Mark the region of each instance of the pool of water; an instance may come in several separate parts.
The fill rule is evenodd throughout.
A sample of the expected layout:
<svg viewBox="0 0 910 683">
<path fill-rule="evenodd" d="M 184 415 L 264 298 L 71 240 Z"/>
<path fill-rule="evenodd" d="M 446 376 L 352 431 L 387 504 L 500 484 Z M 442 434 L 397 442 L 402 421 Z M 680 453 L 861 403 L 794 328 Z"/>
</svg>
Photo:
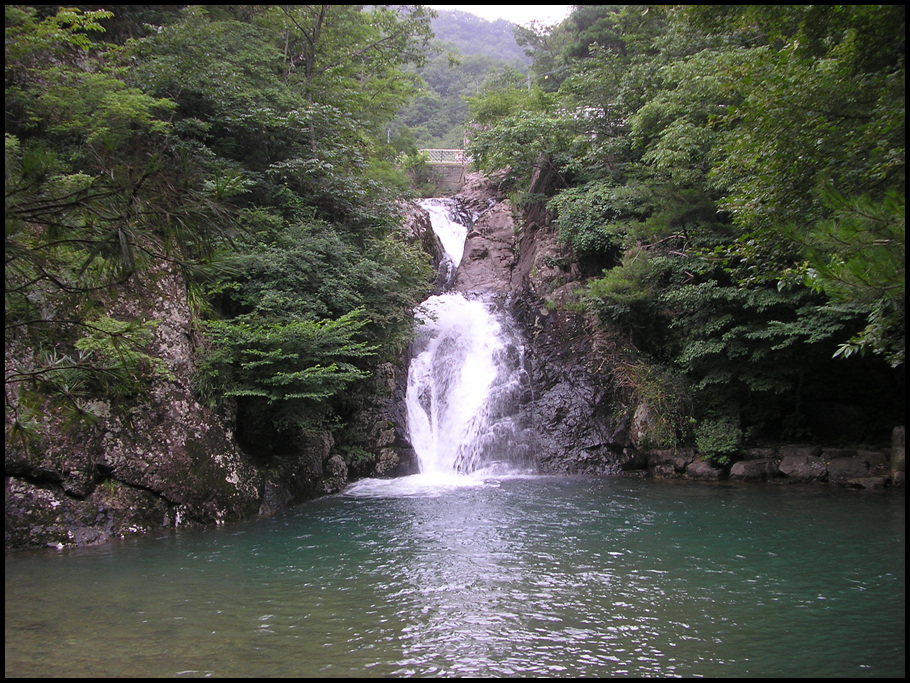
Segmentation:
<svg viewBox="0 0 910 683">
<path fill-rule="evenodd" d="M 904 677 L 905 668 L 905 499 L 902 491 L 856 492 L 819 486 L 795 487 L 678 484 L 617 478 L 593 479 L 531 477 L 430 480 L 420 477 L 368 482 L 270 519 L 203 530 L 183 531 L 78 550 L 6 553 L 6 676 L 370 677 L 529 676 Z"/>
</svg>

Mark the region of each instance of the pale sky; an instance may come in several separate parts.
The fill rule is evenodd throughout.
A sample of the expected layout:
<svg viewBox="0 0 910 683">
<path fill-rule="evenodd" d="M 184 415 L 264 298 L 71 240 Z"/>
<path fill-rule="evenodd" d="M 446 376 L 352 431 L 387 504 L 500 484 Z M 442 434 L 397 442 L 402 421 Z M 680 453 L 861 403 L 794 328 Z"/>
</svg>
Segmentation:
<svg viewBox="0 0 910 683">
<path fill-rule="evenodd" d="M 559 23 L 569 15 L 572 5 L 544 5 L 520 4 L 518 5 L 428 5 L 435 9 L 458 10 L 470 13 L 490 21 L 494 21 L 500 18 L 519 25 L 524 25 L 532 21 L 540 21 L 550 24 Z"/>
</svg>

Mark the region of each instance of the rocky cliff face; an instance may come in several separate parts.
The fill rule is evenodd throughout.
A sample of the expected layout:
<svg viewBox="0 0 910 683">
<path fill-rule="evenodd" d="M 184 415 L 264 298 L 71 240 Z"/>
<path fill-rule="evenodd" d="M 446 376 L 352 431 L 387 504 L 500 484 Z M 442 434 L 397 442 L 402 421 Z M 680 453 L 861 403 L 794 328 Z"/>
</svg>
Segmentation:
<svg viewBox="0 0 910 683">
<path fill-rule="evenodd" d="M 30 547 L 91 545 L 132 534 L 191 525 L 218 523 L 271 514 L 290 503 L 341 489 L 348 481 L 345 463 L 331 452 L 332 440 L 330 434 L 312 434 L 302 445 L 281 481 L 237 447 L 231 416 L 217 414 L 195 400 L 191 385 L 199 342 L 182 278 L 169 265 L 162 264 L 141 282 L 133 281 L 115 296 L 106 314 L 118 320 L 160 320 L 146 352 L 164 362 L 168 372 L 137 388 L 132 398 L 116 405 L 102 398 L 84 404 L 85 419 L 76 423 L 46 407 L 39 423 L 31 424 L 27 438 L 18 438 L 6 416 L 5 486 L 6 547 Z M 7 406 L 14 413 L 21 398 L 18 384 L 6 385 Z M 16 363 L 28 362 L 29 350 L 13 350 L 7 345 L 7 363 L 14 352 Z"/>
<path fill-rule="evenodd" d="M 632 442 L 628 416 L 634 413 L 635 406 L 621 408 L 628 397 L 611 383 L 607 369 L 594 360 L 606 357 L 610 340 L 589 325 L 584 315 L 569 313 L 559 304 L 577 284 L 578 276 L 540 206 L 518 214 L 499 190 L 497 179 L 471 173 L 456 198 L 476 216 L 454 284 L 456 291 L 481 292 L 500 298 L 512 311 L 524 333 L 527 344 L 526 359 L 533 389 L 529 400 L 522 408 L 522 419 L 535 435 L 534 451 L 540 471 L 551 473 L 611 473 L 638 463 L 640 458 Z M 530 191 L 544 193 L 547 178 L 538 174 Z"/>
<path fill-rule="evenodd" d="M 649 434 L 657 428 L 648 404 L 627 387 L 621 369 L 628 361 L 623 343 L 565 304 L 582 283 L 569 255 L 564 251 L 542 205 L 532 205 L 518 214 L 499 190 L 497 180 L 472 173 L 457 198 L 476 216 L 454 284 L 458 291 L 485 293 L 501 299 L 518 321 L 526 339 L 526 360 L 533 392 L 522 407 L 522 420 L 536 439 L 532 447 L 540 472 L 566 474 L 609 474 L 632 469 L 653 477 L 704 480 L 799 482 L 817 481 L 855 488 L 881 488 L 904 483 L 904 427 L 895 427 L 892 448 L 837 449 L 805 444 L 775 444 L 744 450 L 723 467 L 701 458 L 692 447 L 667 450 L 649 448 Z M 533 178 L 530 193 L 547 195 L 550 179 L 542 171 Z"/>
</svg>

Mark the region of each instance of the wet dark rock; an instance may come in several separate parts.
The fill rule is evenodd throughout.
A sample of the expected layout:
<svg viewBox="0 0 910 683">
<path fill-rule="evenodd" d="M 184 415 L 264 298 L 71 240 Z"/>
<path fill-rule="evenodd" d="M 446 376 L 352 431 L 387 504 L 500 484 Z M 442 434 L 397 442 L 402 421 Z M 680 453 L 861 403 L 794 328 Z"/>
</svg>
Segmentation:
<svg viewBox="0 0 910 683">
<path fill-rule="evenodd" d="M 60 489 L 38 485 L 15 478 L 7 478 L 5 487 L 6 547 L 29 548 L 95 545 L 126 536 L 173 526 L 174 509 L 167 502 L 152 493 L 113 481 L 108 481 L 97 487 L 89 497 L 83 500 L 69 496 Z"/>
<path fill-rule="evenodd" d="M 890 476 L 873 476 L 852 478 L 844 480 L 840 482 L 845 488 L 864 489 L 870 490 L 877 489 L 883 489 L 891 485 Z"/>
<path fill-rule="evenodd" d="M 729 478 L 733 481 L 766 481 L 778 476 L 779 472 L 777 462 L 771 458 L 768 459 L 741 461 L 734 463 L 731 468 Z"/>
<path fill-rule="evenodd" d="M 781 461 L 779 467 L 780 473 L 792 480 L 807 482 L 824 480 L 827 476 L 827 466 L 824 460 L 819 456 L 807 454 L 794 454 L 786 455 Z"/>
<path fill-rule="evenodd" d="M 275 482 L 270 478 L 265 481 L 258 514 L 262 517 L 270 517 L 291 505 L 293 502 L 293 497 L 289 490 L 281 482 Z"/>
<path fill-rule="evenodd" d="M 857 458 L 857 450 L 854 448 L 822 448 L 819 456 L 827 462 L 835 459 L 850 458 Z"/>
<path fill-rule="evenodd" d="M 689 466 L 695 459 L 694 449 L 656 449 L 648 452 L 648 468 L 654 478 L 675 478 L 685 475 Z"/>
<path fill-rule="evenodd" d="M 321 493 L 326 494 L 336 493 L 342 490 L 347 484 L 347 480 L 348 468 L 344 461 L 338 454 L 330 456 L 325 464 L 323 475 L 321 479 Z"/>
<path fill-rule="evenodd" d="M 727 478 L 727 473 L 724 468 L 708 460 L 696 460 L 688 465 L 686 469 L 686 477 L 690 479 L 701 481 L 720 481 Z"/>
<path fill-rule="evenodd" d="M 854 457 L 840 457 L 829 461 L 827 467 L 829 481 L 836 483 L 865 476 L 869 469 L 867 464 L 861 459 Z"/>
</svg>

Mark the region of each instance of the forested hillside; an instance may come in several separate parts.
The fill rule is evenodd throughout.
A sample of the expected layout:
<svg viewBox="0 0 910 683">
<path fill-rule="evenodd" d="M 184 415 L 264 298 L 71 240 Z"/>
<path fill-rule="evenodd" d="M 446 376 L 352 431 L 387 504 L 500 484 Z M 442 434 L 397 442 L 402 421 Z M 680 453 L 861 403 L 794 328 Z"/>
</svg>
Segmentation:
<svg viewBox="0 0 910 683">
<path fill-rule="evenodd" d="M 903 6 L 583 6 L 552 32 L 522 31 L 520 39 L 533 50 L 534 88 L 518 81 L 471 98 L 471 119 L 485 127 L 470 147 L 477 165 L 487 171 L 507 168 L 514 199 L 527 207 L 544 201 L 567 252 L 562 285 L 547 305 L 589 316 L 601 329 L 624 337 L 635 356 L 615 368 L 616 379 L 635 390 L 657 415 L 651 443 L 663 447 L 693 440 L 699 451 L 721 461 L 755 439 L 880 439 L 903 420 L 905 344 L 905 19 Z M 526 195 L 533 176 L 539 195 Z"/>
<path fill-rule="evenodd" d="M 422 63 L 431 37 L 430 13 L 421 7 L 297 6 L 255 5 L 62 7 L 5 7 L 6 407 L 7 443 L 41 458 L 47 416 L 55 415 L 77 432 L 117 413 L 126 419 L 156 388 L 179 380 L 148 345 L 165 334 L 138 301 L 128 313 L 120 303 L 135 287 L 155 284 L 175 272 L 185 287 L 194 319 L 179 335 L 196 345 L 194 388 L 197 400 L 216 409 L 236 411 L 237 438 L 262 456 L 291 449 L 302 433 L 338 426 L 370 391 L 364 381 L 381 361 L 398 358 L 409 338 L 412 308 L 425 296 L 429 281 L 427 256 L 406 246 L 398 234 L 402 219 L 395 200 L 409 185 L 387 141 L 387 125 L 418 88 L 418 78 L 406 67 Z M 38 477 L 24 460 L 15 469 Z"/>
<path fill-rule="evenodd" d="M 421 93 L 398 113 L 389 130 L 399 148 L 410 153 L 419 148 L 462 148 L 465 125 L 469 115 L 466 98 L 477 95 L 485 84 L 504 74 L 527 73 L 530 60 L 514 37 L 515 26 L 503 20 L 490 22 L 465 12 L 438 10 L 431 24 L 434 36 L 426 64 L 413 70 L 422 80 Z"/>
</svg>

